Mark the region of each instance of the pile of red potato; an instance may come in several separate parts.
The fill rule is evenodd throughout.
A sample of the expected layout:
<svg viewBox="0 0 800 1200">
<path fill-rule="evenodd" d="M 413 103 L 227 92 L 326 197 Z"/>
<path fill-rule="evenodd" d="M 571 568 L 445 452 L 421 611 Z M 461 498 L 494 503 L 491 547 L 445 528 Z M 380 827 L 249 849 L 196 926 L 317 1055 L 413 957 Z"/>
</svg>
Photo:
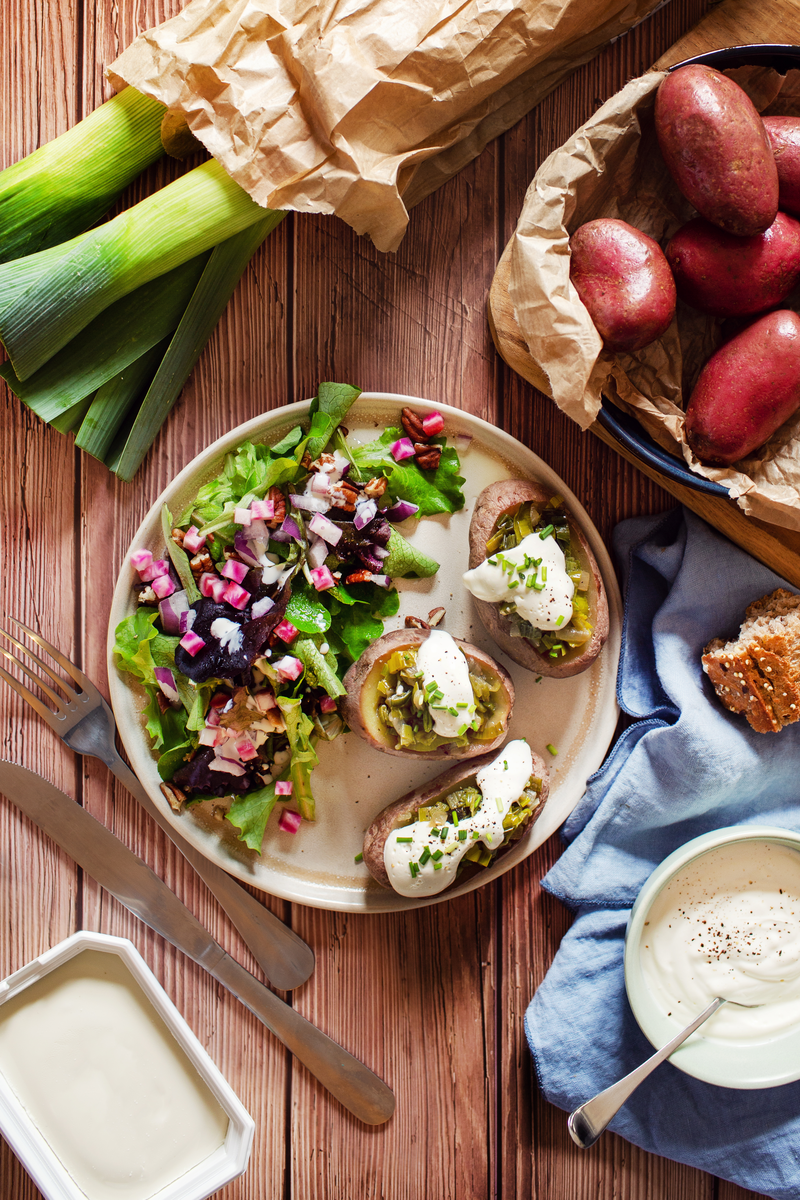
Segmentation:
<svg viewBox="0 0 800 1200">
<path fill-rule="evenodd" d="M 739 318 L 739 331 L 722 345 L 703 366 L 686 409 L 685 431 L 689 445 L 703 463 L 726 465 L 742 459 L 764 443 L 800 406 L 800 315 L 781 306 L 800 281 L 800 189 L 800 117 L 760 117 L 746 93 L 730 78 L 703 65 L 687 65 L 667 75 L 656 95 L 655 124 L 661 155 L 681 192 L 700 214 L 677 231 L 663 251 L 654 239 L 620 220 L 605 218 L 584 223 L 570 239 L 570 276 L 608 351 L 633 352 L 662 336 L 674 318 L 676 295 L 699 311 L 720 318 Z"/>
</svg>

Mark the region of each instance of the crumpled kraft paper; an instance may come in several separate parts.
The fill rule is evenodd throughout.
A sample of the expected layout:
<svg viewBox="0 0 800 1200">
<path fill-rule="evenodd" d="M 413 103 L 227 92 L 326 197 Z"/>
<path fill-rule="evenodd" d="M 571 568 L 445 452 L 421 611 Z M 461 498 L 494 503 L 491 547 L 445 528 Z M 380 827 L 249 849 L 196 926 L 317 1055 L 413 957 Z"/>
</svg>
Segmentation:
<svg viewBox="0 0 800 1200">
<path fill-rule="evenodd" d="M 529 187 L 512 245 L 509 290 L 515 313 L 532 358 L 545 374 L 554 401 L 584 429 L 594 422 L 604 396 L 637 418 L 658 444 L 687 462 L 696 473 L 723 484 L 745 513 L 787 528 L 800 529 L 800 413 L 790 420 L 754 455 L 729 468 L 706 466 L 698 461 L 683 437 L 684 408 L 701 368 L 723 339 L 723 323 L 679 302 L 675 320 L 661 339 L 633 355 L 604 353 L 600 337 L 569 279 L 569 237 L 583 222 L 599 217 L 616 217 L 649 234 L 663 246 L 675 231 L 697 213 L 678 191 L 660 156 L 653 123 L 655 94 L 664 72 L 651 72 L 630 82 L 542 164 Z M 800 71 L 791 71 L 784 77 L 771 69 L 749 66 L 726 72 L 744 88 L 762 113 L 800 116 Z M 800 311 L 800 288 L 784 304 Z"/>
<path fill-rule="evenodd" d="M 543 98 L 560 79 L 658 6 L 657 0 L 323 0 L 191 0 L 178 16 L 139 36 L 108 69 L 112 82 L 129 84 L 184 113 L 191 132 L 257 202 L 267 207 L 336 214 L 383 250 L 396 250 L 408 223 L 408 208 L 444 182 Z"/>
</svg>

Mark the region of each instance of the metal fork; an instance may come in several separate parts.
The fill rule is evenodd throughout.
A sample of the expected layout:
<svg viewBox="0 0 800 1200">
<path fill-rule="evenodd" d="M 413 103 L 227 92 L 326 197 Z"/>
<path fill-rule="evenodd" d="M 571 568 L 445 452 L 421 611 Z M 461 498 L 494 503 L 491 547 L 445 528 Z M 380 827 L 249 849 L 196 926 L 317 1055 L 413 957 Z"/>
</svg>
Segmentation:
<svg viewBox="0 0 800 1200">
<path fill-rule="evenodd" d="M 269 979 L 279 988 L 289 990 L 304 983 L 314 969 L 314 953 L 306 943 L 253 897 L 222 869 L 208 860 L 177 832 L 151 799 L 136 776 L 121 758 L 115 747 L 116 724 L 112 710 L 99 690 L 65 655 L 17 619 L 8 617 L 64 670 L 79 687 L 75 691 L 39 657 L 13 635 L 0 628 L 0 633 L 39 666 L 64 693 L 63 698 L 5 647 L 0 646 L 0 653 L 33 680 L 54 705 L 52 710 L 22 683 L 0 666 L 0 677 L 33 708 L 72 751 L 101 759 L 174 843 L 216 897 Z"/>
</svg>

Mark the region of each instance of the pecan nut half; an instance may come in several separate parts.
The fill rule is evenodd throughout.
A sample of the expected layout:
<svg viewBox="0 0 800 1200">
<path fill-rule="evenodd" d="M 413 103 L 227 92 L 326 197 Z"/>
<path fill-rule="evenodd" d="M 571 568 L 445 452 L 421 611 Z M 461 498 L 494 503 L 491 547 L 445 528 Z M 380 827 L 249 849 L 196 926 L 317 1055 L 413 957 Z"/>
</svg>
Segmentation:
<svg viewBox="0 0 800 1200">
<path fill-rule="evenodd" d="M 415 443 L 414 447 L 415 451 L 415 460 L 420 469 L 427 470 L 435 470 L 439 468 L 441 457 L 441 447 Z"/>
<path fill-rule="evenodd" d="M 422 417 L 409 407 L 403 407 L 401 411 L 401 421 L 403 428 L 412 441 L 427 441 L 427 435 L 425 434 Z"/>
</svg>

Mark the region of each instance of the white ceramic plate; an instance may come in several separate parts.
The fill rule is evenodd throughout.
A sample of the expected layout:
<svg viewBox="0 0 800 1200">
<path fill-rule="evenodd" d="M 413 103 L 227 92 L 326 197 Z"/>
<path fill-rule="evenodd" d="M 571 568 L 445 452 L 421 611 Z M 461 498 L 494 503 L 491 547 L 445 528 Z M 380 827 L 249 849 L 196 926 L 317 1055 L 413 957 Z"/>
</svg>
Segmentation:
<svg viewBox="0 0 800 1200">
<path fill-rule="evenodd" d="M 663 1011 L 648 987 L 641 964 L 641 943 L 649 913 L 656 898 L 673 877 L 695 859 L 731 842 L 764 840 L 784 845 L 800 853 L 800 834 L 768 826 L 742 825 L 710 831 L 679 847 L 657 867 L 645 883 L 632 909 L 626 934 L 624 964 L 626 991 L 637 1022 L 654 1047 L 662 1047 L 692 1020 L 690 1012 L 681 1020 Z M 703 1026 L 670 1056 L 670 1063 L 693 1077 L 714 1085 L 738 1089 L 757 1089 L 777 1086 L 800 1079 L 800 1017 L 796 1026 L 778 1035 L 755 1035 L 752 1040 L 737 1042 L 716 1038 Z M 709 1021 L 708 1030 L 712 1029 L 716 1014 Z"/>
<path fill-rule="evenodd" d="M 369 822 L 387 803 L 446 769 L 447 763 L 419 763 L 376 752 L 352 732 L 318 747 L 320 762 L 312 777 L 318 818 L 294 835 L 279 831 L 274 812 L 259 856 L 239 842 L 230 823 L 214 818 L 211 803 L 196 805 L 180 816 L 173 813 L 161 794 L 155 760 L 141 717 L 145 693 L 113 665 L 114 627 L 134 609 L 133 571 L 126 557 L 114 594 L 110 617 L 108 650 L 111 697 L 120 733 L 133 767 L 156 804 L 198 850 L 243 881 L 288 900 L 341 911 L 397 911 L 438 902 L 482 885 L 523 860 L 561 825 L 584 792 L 587 779 L 600 766 L 614 733 L 618 716 L 615 687 L 620 645 L 621 601 L 611 562 L 601 539 L 574 495 L 544 462 L 508 434 L 464 412 L 413 397 L 364 392 L 347 417 L 350 442 L 373 441 L 386 426 L 399 424 L 400 409 L 405 403 L 420 411 L 442 410 L 447 438 L 471 435 L 470 447 L 461 454 L 466 504 L 462 511 L 452 516 L 409 520 L 401 527 L 403 534 L 442 564 L 433 580 L 398 580 L 401 602 L 399 615 L 386 621 L 386 631 L 402 626 L 407 613 L 423 616 L 440 604 L 446 608 L 445 630 L 485 648 L 509 669 L 517 689 L 509 737 L 525 736 L 551 765 L 551 794 L 543 813 L 531 830 L 495 866 L 440 896 L 409 900 L 382 888 L 356 860 Z M 489 482 L 516 477 L 533 477 L 560 493 L 581 521 L 603 575 L 609 599 L 610 634 L 604 650 L 589 670 L 568 680 L 541 679 L 506 659 L 485 633 L 460 579 L 468 560 L 468 527 L 477 496 Z M 141 524 L 130 549 L 145 547 L 161 554 L 160 511 L 165 501 L 173 514 L 182 511 L 203 484 L 219 474 L 224 456 L 247 439 L 275 442 L 307 416 L 309 402 L 301 402 L 271 412 L 239 426 L 196 457 L 163 492 Z M 547 743 L 558 749 L 557 758 L 547 754 Z"/>
</svg>

